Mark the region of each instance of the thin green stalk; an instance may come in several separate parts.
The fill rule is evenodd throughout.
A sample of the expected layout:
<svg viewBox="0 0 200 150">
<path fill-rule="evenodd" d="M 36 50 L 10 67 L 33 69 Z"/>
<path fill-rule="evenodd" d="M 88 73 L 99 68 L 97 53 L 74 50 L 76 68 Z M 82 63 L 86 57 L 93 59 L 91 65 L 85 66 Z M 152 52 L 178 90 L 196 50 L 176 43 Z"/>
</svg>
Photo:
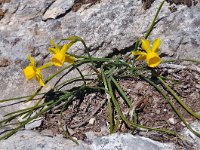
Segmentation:
<svg viewBox="0 0 200 150">
<path fill-rule="evenodd" d="M 69 84 L 74 83 L 80 81 L 82 81 L 82 78 L 80 77 L 76 77 L 78 78 L 75 78 L 65 81 L 58 85 L 53 88 L 54 89 L 59 90 L 65 86 Z M 85 79 L 85 81 L 94 81 L 94 79 Z"/>
<path fill-rule="evenodd" d="M 19 125 L 19 126 L 15 128 L 11 131 L 1 137 L 0 136 L 0 140 L 1 140 L 10 136 L 17 132 L 19 129 L 23 127 L 28 123 L 42 115 L 42 114 L 51 108 L 59 103 L 65 99 L 66 99 L 66 98 L 68 95 L 68 97 L 72 94 L 74 93 L 70 93 L 64 96 L 67 96 L 65 97 L 62 97 L 56 101 L 52 104 L 42 110 L 33 116 L 22 122 L 21 121 L 21 125 Z"/>
<path fill-rule="evenodd" d="M 161 64 L 162 63 L 167 63 L 181 61 L 187 61 L 195 63 L 200 64 L 200 61 L 195 59 L 191 59 L 184 58 L 182 59 L 167 60 L 162 60 Z"/>
<path fill-rule="evenodd" d="M 120 121 L 121 119 L 119 115 L 117 115 L 117 119 L 114 126 L 113 131 L 112 133 L 118 132 L 117 131 L 120 124 Z"/>
<path fill-rule="evenodd" d="M 76 140 L 69 134 L 68 133 L 64 128 L 63 125 L 64 127 L 62 119 L 62 112 L 61 110 L 60 117 L 60 127 L 62 128 L 63 132 L 68 139 L 69 139 L 78 145 L 79 145 L 78 141 Z"/>
<path fill-rule="evenodd" d="M 113 82 L 119 91 L 120 93 L 123 97 L 130 108 L 133 108 L 133 105 L 129 99 L 126 94 L 121 87 L 113 77 L 111 77 L 112 82 Z"/>
<path fill-rule="evenodd" d="M 153 28 L 155 24 L 155 22 L 162 7 L 165 1 L 166 0 L 164 0 L 160 5 L 157 11 L 151 24 L 144 37 L 146 39 L 147 39 L 153 29 Z M 141 44 L 141 40 L 137 40 L 135 44 L 135 50 L 138 50 L 138 48 Z"/>
<path fill-rule="evenodd" d="M 89 48 L 87 47 L 85 42 L 83 41 L 85 40 L 81 40 L 82 44 L 83 44 L 87 54 L 90 60 L 91 60 L 92 66 L 93 67 L 95 68 L 95 65 L 89 51 Z"/>
<path fill-rule="evenodd" d="M 193 116 L 199 120 L 200 120 L 200 116 L 191 110 L 178 96 L 168 85 L 168 84 L 164 82 L 164 80 L 160 77 L 159 76 L 157 77 L 158 79 L 164 86 L 173 96 L 185 110 Z"/>
<path fill-rule="evenodd" d="M 75 64 L 74 66 L 79 73 L 83 80 L 85 85 L 86 85 L 86 81 L 84 76 L 80 70 Z"/>
<path fill-rule="evenodd" d="M 112 77 L 111 78 L 112 82 L 113 82 L 119 91 L 120 93 L 123 97 L 128 105 L 131 109 L 131 113 L 134 125 L 135 124 L 137 124 L 137 115 L 135 111 L 135 107 L 136 108 L 131 102 L 124 91 L 123 90 L 116 80 Z"/>
<path fill-rule="evenodd" d="M 78 58 L 83 58 L 84 60 L 88 60 L 92 59 L 94 61 L 101 61 L 102 62 L 113 61 L 113 58 L 101 58 L 93 57 L 89 58 L 88 56 L 81 56 L 73 54 L 70 54 L 70 55 L 75 57 Z"/>
<path fill-rule="evenodd" d="M 38 106 L 42 101 L 44 99 L 40 99 L 32 108 L 26 115 L 24 115 L 23 119 L 31 115 L 33 112 Z"/>
<path fill-rule="evenodd" d="M 26 112 L 32 110 L 33 108 L 33 107 L 28 107 L 30 108 L 19 109 L 21 110 L 14 111 L 10 113 L 7 113 L 5 116 L 5 117 L 8 116 L 22 112 L 23 113 L 24 111 L 24 114 L 26 110 Z M 52 100 L 47 103 L 44 103 L 40 105 L 39 104 L 36 108 L 35 106 L 34 109 L 35 110 L 50 104 L 55 101 Z"/>
<path fill-rule="evenodd" d="M 28 98 L 29 97 L 33 95 L 27 95 L 29 96 L 24 96 L 12 98 L 4 99 L 0 100 L 0 103 L 11 101 L 16 100 Z M 39 93 L 41 94 L 37 94 L 40 95 L 44 95 L 46 93 Z M 24 100 L 24 101 L 25 101 L 26 100 Z"/>
<path fill-rule="evenodd" d="M 113 94 L 112 87 L 110 82 L 108 82 L 108 90 L 111 97 L 111 101 L 112 100 L 115 107 L 119 115 L 126 124 L 135 128 L 141 128 L 151 130 L 162 132 L 164 132 L 168 134 L 176 135 L 176 133 L 172 131 L 163 129 L 155 128 L 153 128 L 137 124 L 133 124 L 135 123 L 129 121 L 123 114 L 119 105 Z"/>
<path fill-rule="evenodd" d="M 113 133 L 114 127 L 114 120 L 113 115 L 114 117 L 113 112 L 112 104 L 110 100 L 111 99 L 109 93 L 106 93 L 110 90 L 108 90 L 107 81 L 104 73 L 103 64 L 101 67 L 101 72 L 102 78 L 104 85 L 106 92 L 105 90 L 108 101 L 108 107 L 110 122 L 110 128 L 109 126 L 110 130 L 110 133 Z"/>
<path fill-rule="evenodd" d="M 146 39 L 147 39 L 151 31 L 152 31 L 155 24 L 155 22 L 162 7 L 165 1 L 165 0 L 160 4 L 160 5 L 153 20 L 149 28 L 144 37 Z"/>
<path fill-rule="evenodd" d="M 12 126 L 20 124 L 20 122 L 16 122 L 18 123 L 9 123 L 11 124 L 6 123 L 5 125 L 1 125 L 0 128 L 0 129 L 3 128 L 10 126 Z"/>
<path fill-rule="evenodd" d="M 5 123 L 12 121 L 12 120 L 17 118 L 18 117 L 23 115 L 27 113 L 31 110 L 32 110 L 32 106 L 31 108 L 27 108 L 19 110 L 6 114 L 5 117 L 8 116 L 9 116 L 11 117 L 9 117 L 5 119 L 0 121 L 0 124 Z M 47 105 L 48 105 L 54 102 L 53 100 L 47 103 L 44 103 L 34 108 L 36 109 L 33 110 L 39 109 L 46 106 Z M 11 115 L 12 115 L 14 116 L 10 116 Z M 14 115 L 12 114 L 16 114 Z"/>
<path fill-rule="evenodd" d="M 197 136 L 200 137 L 200 133 L 199 133 L 192 129 L 185 119 L 175 106 L 174 107 L 173 102 L 168 98 L 170 97 L 167 97 L 163 90 L 160 89 L 162 88 L 160 88 L 153 82 L 149 79 L 143 76 L 141 76 L 141 77 L 154 87 L 168 102 L 175 112 L 186 126 L 189 130 Z"/>
<path fill-rule="evenodd" d="M 55 77 L 59 74 L 63 72 L 65 70 L 73 66 L 73 65 L 77 65 L 81 64 L 88 61 L 82 60 L 81 60 L 76 62 L 75 63 L 65 67 L 61 69 L 51 76 L 45 81 L 45 85 L 46 84 Z M 31 97 L 26 100 L 26 102 L 30 101 L 31 100 L 37 95 L 38 95 L 38 94 L 41 90 L 43 87 L 41 86 Z M 33 113 L 34 109 L 34 107 L 38 107 L 36 106 L 40 104 L 39 103 L 43 100 L 41 100 L 37 102 L 34 106 L 32 110 L 28 113 L 26 113 L 28 114 L 24 116 L 25 118 L 31 114 Z"/>
</svg>

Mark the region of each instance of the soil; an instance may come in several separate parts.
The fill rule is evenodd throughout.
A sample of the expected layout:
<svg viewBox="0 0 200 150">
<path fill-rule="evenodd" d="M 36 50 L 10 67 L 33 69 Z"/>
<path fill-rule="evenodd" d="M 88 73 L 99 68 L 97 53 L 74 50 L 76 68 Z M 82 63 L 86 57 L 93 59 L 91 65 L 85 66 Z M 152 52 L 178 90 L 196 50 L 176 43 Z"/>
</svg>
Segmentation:
<svg viewBox="0 0 200 150">
<path fill-rule="evenodd" d="M 76 11 L 75 12 L 79 10 L 80 9 L 82 5 L 84 5 L 88 4 L 88 8 L 89 7 L 95 4 L 100 2 L 102 0 L 75 0 L 74 4 L 72 8 L 72 11 Z"/>
<path fill-rule="evenodd" d="M 171 130 L 178 133 L 182 132 L 185 127 L 180 118 L 176 114 L 166 100 L 151 86 L 146 82 L 138 78 L 118 81 L 133 103 L 138 104 L 137 111 L 138 123 L 146 126 Z M 70 135 L 77 138 L 77 139 L 87 141 L 86 132 L 92 131 L 98 136 L 109 135 L 109 116 L 108 107 L 106 99 L 106 96 L 101 93 L 96 93 L 94 94 L 85 94 L 82 98 L 74 100 L 73 102 L 63 114 L 62 121 L 64 127 Z M 196 112 L 200 112 L 200 72 L 192 70 L 189 66 L 185 68 L 187 69 L 161 68 L 157 70 L 165 77 L 169 79 L 168 83 L 177 93 L 180 98 L 186 103 L 189 108 Z M 178 149 L 184 148 L 192 150 L 192 145 L 186 141 L 181 141 L 178 137 L 153 131 L 147 131 L 139 130 L 133 131 L 122 122 L 121 122 L 118 128 L 117 132 L 137 134 L 155 140 L 163 142 L 171 142 L 175 143 Z M 41 132 L 45 130 L 50 130 L 52 135 L 63 134 L 63 130 L 60 126 L 61 122 L 60 115 L 60 111 L 59 109 L 47 114 L 46 114 L 41 127 L 38 128 Z M 171 5 L 169 8 L 172 12 L 176 11 L 176 5 L 183 4 L 189 7 L 198 3 L 194 0 L 168 0 L 167 2 Z M 75 0 L 75 3 L 71 11 L 78 11 L 81 7 L 83 5 L 87 4 L 87 8 L 99 2 L 102 0 Z M 177 108 L 185 118 L 188 123 L 193 123 L 196 119 L 189 114 L 171 97 L 170 97 Z M 119 100 L 122 112 L 128 117 L 130 110 L 121 98 Z M 143 7 L 145 10 L 151 7 L 154 0 L 143 0 Z"/>
<path fill-rule="evenodd" d="M 138 104 L 137 109 L 138 122 L 139 124 L 151 127 L 157 127 L 171 130 L 177 132 L 181 132 L 185 126 L 168 103 L 160 94 L 160 93 L 147 83 L 139 78 L 134 79 L 120 80 L 119 82 L 123 89 L 127 94 L 132 102 Z M 85 133 L 92 130 L 97 136 L 109 135 L 109 113 L 105 94 L 98 93 L 93 94 L 85 94 L 82 98 L 74 100 L 73 102 L 63 114 L 62 121 L 69 134 L 74 137 L 81 140 L 87 140 Z M 191 69 L 190 65 L 185 64 L 183 65 L 188 66 L 184 69 L 170 68 L 159 68 L 157 69 L 162 75 L 168 79 L 168 84 L 177 92 L 179 97 L 186 103 L 189 108 L 196 112 L 200 112 L 200 72 L 197 70 Z M 190 144 L 180 140 L 178 137 L 162 133 L 151 131 L 147 132 L 142 130 L 137 130 L 134 132 L 122 122 L 121 122 L 117 132 L 130 133 L 144 136 L 158 141 L 175 143 L 179 147 L 184 147 L 188 149 L 193 149 Z M 41 126 L 37 129 L 41 131 L 48 130 L 52 131 L 53 135 L 59 134 L 63 134 L 63 129 L 60 128 L 60 110 L 58 109 L 46 114 Z M 75 3 L 71 11 L 77 11 L 83 5 L 87 4 L 90 6 L 100 2 L 102 0 L 75 0 Z M 175 105 L 189 123 L 193 122 L 196 119 L 190 115 L 173 99 Z M 195 5 L 197 2 L 194 0 L 167 0 L 171 4 L 183 4 L 189 6 Z M 119 99 L 122 112 L 129 118 L 129 110 L 123 99 Z M 148 9 L 155 0 L 142 0 L 145 9 Z M 10 0 L 0 0 L 0 5 L 6 2 L 10 2 Z M 3 14 L 2 10 L 0 8 L 0 19 Z"/>
<path fill-rule="evenodd" d="M 145 81 L 139 78 L 123 80 L 118 81 L 123 89 L 127 94 L 129 98 L 133 103 L 137 105 L 137 111 L 138 123 L 146 126 L 158 128 L 167 129 L 180 133 L 185 127 L 180 118 L 176 114 L 168 103 L 161 95 L 161 94 Z M 96 93 L 88 94 L 87 93 L 74 100 L 65 112 L 63 112 L 62 121 L 65 127 L 72 136 L 78 139 L 87 141 L 85 133 L 89 131 L 93 131 L 97 136 L 109 135 L 109 116 L 107 100 L 105 95 L 101 93 Z M 166 80 L 172 89 L 176 91 L 178 95 L 189 108 L 196 112 L 200 112 L 200 74 L 199 70 L 194 70 L 195 66 L 191 67 L 191 65 L 184 65 L 184 69 L 172 68 L 158 68 L 157 70 Z M 172 142 L 176 144 L 179 148 L 182 147 L 192 149 L 192 145 L 184 142 L 186 141 L 181 141 L 178 137 L 159 132 L 151 131 L 138 130 L 134 131 L 121 122 L 118 128 L 117 132 L 130 133 L 144 136 L 158 141 L 165 142 Z M 58 109 L 46 114 L 41 127 L 37 129 L 41 131 L 45 129 L 52 131 L 53 135 L 59 134 L 63 134 L 63 129 L 60 128 L 60 110 Z M 195 121 L 195 118 L 186 112 L 176 101 L 172 96 L 170 96 L 174 104 L 184 117 L 189 124 Z M 130 110 L 122 98 L 118 98 L 122 112 L 128 119 Z M 180 63 L 179 66 L 183 66 Z"/>
</svg>

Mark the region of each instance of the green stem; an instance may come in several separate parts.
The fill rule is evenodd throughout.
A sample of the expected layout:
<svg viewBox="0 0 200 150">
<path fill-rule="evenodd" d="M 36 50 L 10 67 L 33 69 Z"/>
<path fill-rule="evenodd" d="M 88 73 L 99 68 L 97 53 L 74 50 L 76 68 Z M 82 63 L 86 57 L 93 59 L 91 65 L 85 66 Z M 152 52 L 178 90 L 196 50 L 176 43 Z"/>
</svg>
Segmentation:
<svg viewBox="0 0 200 150">
<path fill-rule="evenodd" d="M 85 49 L 88 56 L 91 61 L 93 69 L 94 68 L 95 70 L 95 65 L 89 51 L 89 48 L 87 47 L 85 42 L 83 41 L 85 40 L 81 40 L 82 44 L 83 44 Z"/>
<path fill-rule="evenodd" d="M 147 39 L 151 31 L 152 31 L 155 24 L 155 22 L 162 7 L 165 1 L 165 0 L 160 4 L 160 5 L 153 20 L 149 28 L 144 37 L 146 39 Z"/>
<path fill-rule="evenodd" d="M 200 64 L 200 61 L 195 59 L 190 59 L 182 58 L 184 59 L 180 59 L 168 60 L 164 60 L 160 63 L 167 63 L 181 61 L 186 61 L 193 62 L 199 64 Z"/>
<path fill-rule="evenodd" d="M 122 119 L 126 124 L 135 128 L 141 128 L 151 130 L 162 132 L 164 132 L 168 134 L 172 134 L 175 135 L 176 133 L 172 131 L 163 129 L 155 128 L 153 128 L 137 124 L 135 124 L 127 119 L 123 114 L 119 105 L 113 94 L 112 87 L 110 82 L 108 82 L 108 90 L 111 97 L 111 101 L 112 100 L 115 107 L 117 111 L 117 112 Z"/>
<path fill-rule="evenodd" d="M 159 76 L 157 77 L 158 79 L 164 86 L 173 96 L 185 110 L 199 120 L 200 120 L 200 116 L 194 112 L 188 107 L 187 106 L 178 96 L 168 85 L 168 84 L 164 82 L 164 80 L 160 77 Z"/>
<path fill-rule="evenodd" d="M 108 101 L 108 107 L 110 122 L 110 128 L 109 126 L 110 130 L 110 133 L 113 133 L 114 129 L 114 121 L 113 114 L 114 116 L 113 111 L 112 104 L 110 98 L 111 100 L 109 93 L 106 93 L 110 90 L 108 90 L 107 81 L 104 73 L 103 64 L 101 67 L 101 72 L 102 78 L 104 85 L 106 92 L 105 90 Z"/>
<path fill-rule="evenodd" d="M 162 7 L 165 1 L 165 0 L 160 4 L 160 5 L 156 13 L 156 15 L 155 15 L 153 20 L 151 24 L 144 37 L 146 39 L 147 39 L 153 29 L 153 28 L 155 24 L 155 22 Z M 138 50 L 138 48 L 141 44 L 141 40 L 137 40 L 135 46 L 135 50 Z"/>
<path fill-rule="evenodd" d="M 14 98 L 4 99 L 0 100 L 0 104 L 1 103 L 9 101 L 17 100 L 27 98 L 33 95 L 29 95 L 27 96 L 16 97 Z M 41 94 L 37 94 L 40 95 L 44 95 L 46 93 L 39 93 Z"/>
<path fill-rule="evenodd" d="M 81 60 L 76 62 L 75 63 L 65 67 L 60 70 L 48 78 L 45 82 L 45 84 L 46 84 L 55 77 L 59 74 L 63 72 L 64 70 L 68 69 L 74 65 L 78 65 L 81 64 L 88 61 L 82 60 Z M 32 96 L 25 101 L 26 102 L 30 101 L 31 100 L 37 95 L 38 95 L 38 94 L 41 90 L 43 87 L 41 86 Z M 34 106 L 32 110 L 27 113 L 28 114 L 23 117 L 26 117 L 33 113 L 35 107 L 37 107 L 42 100 L 39 100 Z"/>
<path fill-rule="evenodd" d="M 86 81 L 84 76 L 80 70 L 75 64 L 74 66 L 79 73 L 85 85 L 86 85 Z"/>
<path fill-rule="evenodd" d="M 82 77 L 78 77 L 76 78 L 70 79 L 63 82 L 55 86 L 53 89 L 59 90 L 63 87 L 71 83 L 78 82 L 79 81 L 83 81 Z M 90 78 L 92 79 L 85 79 L 85 81 L 94 81 L 94 79 Z M 90 76 L 91 76 L 91 75 L 90 74 Z"/>
<path fill-rule="evenodd" d="M 111 78 L 112 82 L 113 82 L 123 97 L 128 105 L 131 109 L 131 113 L 134 124 L 138 123 L 137 122 L 137 116 L 135 110 L 136 107 L 133 105 L 129 99 L 126 94 L 116 80 L 112 77 Z"/>
<path fill-rule="evenodd" d="M 200 137 L 200 133 L 199 133 L 192 129 L 188 123 L 187 123 L 185 119 L 175 106 L 174 107 L 173 102 L 168 98 L 170 97 L 167 97 L 163 90 L 160 89 L 162 88 L 160 88 L 153 82 L 147 78 L 143 76 L 140 77 L 143 78 L 145 80 L 155 88 L 168 102 L 175 112 L 180 118 L 182 121 L 186 126 L 189 130 L 197 136 Z"/>
<path fill-rule="evenodd" d="M 66 97 L 64 97 L 64 96 L 59 99 L 52 104 L 42 110 L 33 116 L 22 122 L 21 121 L 21 125 L 19 125 L 19 126 L 15 128 L 11 131 L 1 137 L 0 136 L 0 140 L 1 140 L 10 136 L 17 132 L 19 129 L 23 127 L 28 123 L 42 115 L 42 114 L 54 106 L 62 101 L 74 93 L 68 93 L 68 96 L 67 94 L 65 95 Z"/>
<path fill-rule="evenodd" d="M 129 99 L 126 94 L 121 87 L 113 77 L 111 77 L 112 82 L 113 82 L 123 97 L 130 108 L 133 108 L 133 105 Z"/>
<path fill-rule="evenodd" d="M 68 133 L 64 128 L 63 125 L 64 127 L 62 119 L 62 112 L 61 110 L 60 117 L 60 126 L 64 133 L 66 137 L 78 145 L 79 145 L 78 141 L 76 140 L 69 134 Z"/>
</svg>

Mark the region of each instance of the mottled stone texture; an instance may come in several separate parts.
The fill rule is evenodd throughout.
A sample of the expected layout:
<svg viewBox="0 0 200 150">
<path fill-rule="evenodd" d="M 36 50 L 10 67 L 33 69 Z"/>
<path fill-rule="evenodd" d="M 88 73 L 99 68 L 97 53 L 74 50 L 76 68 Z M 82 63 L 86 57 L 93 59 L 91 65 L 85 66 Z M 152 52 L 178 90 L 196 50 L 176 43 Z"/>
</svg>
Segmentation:
<svg viewBox="0 0 200 150">
<path fill-rule="evenodd" d="M 137 0 L 104 0 L 89 7 L 87 5 L 83 6 L 76 12 L 71 11 L 70 7 L 59 10 L 62 6 L 56 4 L 59 0 L 13 0 L 9 3 L 4 3 L 2 7 L 3 17 L 0 21 L 0 89 L 1 99 L 31 94 L 39 85 L 34 81 L 26 81 L 23 75 L 22 70 L 28 63 L 26 56 L 28 53 L 35 57 L 39 65 L 49 60 L 47 48 L 49 47 L 49 41 L 52 37 L 57 41 L 70 35 L 75 35 L 83 37 L 88 45 L 93 50 L 92 54 L 97 57 L 103 57 L 114 51 L 123 51 L 124 49 L 133 45 L 135 40 L 143 36 L 150 24 L 154 16 L 156 11 L 160 4 L 161 0 L 154 1 L 149 9 L 145 10 L 143 8 L 142 2 Z M 159 36 L 162 39 L 161 52 L 165 57 L 193 58 L 200 59 L 200 4 L 190 7 L 179 5 L 176 12 L 173 13 L 168 9 L 169 5 L 166 2 L 159 16 L 160 20 L 151 34 L 148 40 L 152 41 Z M 83 53 L 83 48 L 80 44 L 76 44 L 70 51 L 79 54 Z M 11 107 L 10 110 L 3 108 L 1 110 L 1 115 L 2 115 L 11 110 L 17 109 L 20 107 Z M 47 12 L 54 9 L 58 9 L 59 11 L 54 12 L 54 16 L 46 17 Z M 57 69 L 53 68 L 46 71 L 44 77 L 46 78 L 48 75 L 53 73 Z M 52 85 L 47 85 L 45 89 L 50 89 Z"/>
<path fill-rule="evenodd" d="M 151 8 L 145 11 L 142 7 L 141 1 L 135 0 L 104 0 L 89 7 L 84 6 L 76 12 L 69 11 L 62 16 L 60 11 L 56 11 L 54 15 L 60 17 L 45 21 L 42 19 L 48 11 L 60 9 L 59 1 L 51 0 L 44 0 L 36 1 L 30 0 L 22 1 L 14 0 L 9 3 L 5 3 L 3 6 L 4 16 L 0 21 L 0 68 L 1 72 L 0 81 L 0 89 L 3 98 L 14 96 L 18 96 L 20 91 L 21 94 L 26 94 L 30 93 L 30 86 L 33 92 L 33 90 L 36 85 L 34 81 L 29 82 L 25 81 L 21 70 L 26 66 L 28 62 L 26 58 L 27 53 L 29 53 L 36 58 L 36 59 L 40 65 L 47 60 L 49 42 L 50 38 L 54 38 L 57 42 L 61 38 L 71 35 L 77 35 L 83 37 L 91 48 L 97 51 L 93 51 L 93 55 L 100 57 L 106 56 L 114 51 L 120 51 L 133 45 L 134 41 L 138 38 L 142 37 L 150 24 L 161 1 L 156 1 L 152 4 Z M 200 45 L 200 32 L 199 28 L 200 24 L 200 4 L 189 8 L 185 6 L 177 6 L 178 10 L 172 14 L 168 8 L 168 3 L 165 4 L 159 16 L 161 20 L 157 23 L 155 28 L 149 38 L 151 40 L 157 37 L 161 37 L 162 41 L 161 52 L 166 56 L 200 58 L 199 43 Z M 82 45 L 78 44 L 77 47 L 73 47 L 72 52 L 83 53 Z"/>
<path fill-rule="evenodd" d="M 165 144 L 151 140 L 147 138 L 136 136 L 135 137 L 130 134 L 113 134 L 109 136 L 100 137 L 92 136 L 87 143 L 84 143 L 80 141 L 79 142 L 80 145 L 76 145 L 76 144 L 69 140 L 64 139 L 61 137 L 51 137 L 43 136 L 38 133 L 31 131 L 27 130 L 25 131 L 21 131 L 14 135 L 5 142 L 4 141 L 0 141 L 0 149 L 5 150 L 9 150 L 13 149 L 18 150 L 68 150 L 120 150 L 175 150 L 175 146 L 172 144 Z"/>
<path fill-rule="evenodd" d="M 44 20 L 52 19 L 56 19 L 56 18 L 60 17 L 66 13 L 67 13 L 67 11 L 71 9 L 74 4 L 74 0 L 57 0 L 53 3 L 52 3 L 44 14 L 42 18 Z"/>
</svg>

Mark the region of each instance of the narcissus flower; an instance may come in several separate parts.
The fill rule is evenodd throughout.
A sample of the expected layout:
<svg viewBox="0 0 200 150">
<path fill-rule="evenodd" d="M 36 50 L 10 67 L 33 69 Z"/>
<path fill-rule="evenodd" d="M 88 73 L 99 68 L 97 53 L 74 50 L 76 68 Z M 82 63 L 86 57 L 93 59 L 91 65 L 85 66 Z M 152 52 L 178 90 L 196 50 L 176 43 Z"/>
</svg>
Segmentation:
<svg viewBox="0 0 200 150">
<path fill-rule="evenodd" d="M 50 43 L 53 47 L 50 47 L 49 50 L 52 54 L 54 54 L 51 60 L 54 65 L 59 67 L 63 66 L 64 62 L 67 62 L 71 64 L 74 63 L 75 59 L 76 61 L 75 57 L 71 56 L 70 55 L 66 53 L 68 49 L 69 49 L 72 44 L 75 44 L 71 42 L 68 44 L 64 44 L 62 48 L 60 50 L 60 47 L 56 44 L 55 44 L 54 40 L 51 40 Z"/>
<path fill-rule="evenodd" d="M 38 68 L 36 66 L 34 58 L 29 55 L 27 55 L 28 59 L 29 59 L 30 63 L 23 71 L 25 76 L 27 80 L 30 80 L 34 78 L 35 76 L 36 78 L 36 80 L 42 85 L 40 86 L 45 86 L 45 84 L 42 78 L 41 70 L 46 68 L 52 65 L 51 63 L 44 64 L 44 65 Z"/>
<path fill-rule="evenodd" d="M 133 51 L 132 54 L 138 57 L 135 59 L 140 60 L 145 60 L 146 58 L 147 65 L 152 68 L 153 68 L 159 65 L 161 61 L 160 56 L 159 58 L 158 52 L 161 42 L 160 38 L 157 38 L 153 43 L 152 49 L 151 47 L 150 49 L 150 44 L 148 40 L 142 39 L 141 41 L 142 43 L 141 48 L 145 51 Z"/>
</svg>

